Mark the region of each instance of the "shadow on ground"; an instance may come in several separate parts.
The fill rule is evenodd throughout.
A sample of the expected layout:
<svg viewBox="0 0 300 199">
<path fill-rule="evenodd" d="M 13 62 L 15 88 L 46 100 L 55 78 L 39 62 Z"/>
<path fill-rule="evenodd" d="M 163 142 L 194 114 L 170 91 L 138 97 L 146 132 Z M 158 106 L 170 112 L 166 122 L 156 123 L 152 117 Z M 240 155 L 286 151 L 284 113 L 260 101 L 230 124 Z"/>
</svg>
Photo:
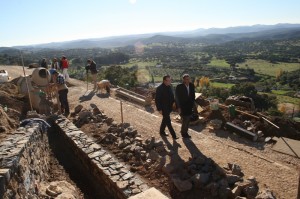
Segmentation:
<svg viewBox="0 0 300 199">
<path fill-rule="evenodd" d="M 223 174 L 215 174 L 223 169 L 212 160 L 212 159 L 205 156 L 197 147 L 194 143 L 192 139 L 183 138 L 183 144 L 186 146 L 182 146 L 175 140 L 171 143 L 166 137 L 162 136 L 162 139 L 170 152 L 170 161 L 164 170 L 164 171 L 169 177 L 170 196 L 174 199 L 210 199 L 214 198 L 210 186 L 210 184 L 217 183 L 224 179 L 224 176 L 220 176 Z M 190 153 L 192 157 L 187 161 L 183 160 L 180 156 L 178 152 L 179 148 L 186 147 Z M 192 181 L 192 189 L 185 191 L 179 191 L 174 183 L 174 179 L 182 182 L 183 184 L 180 186 L 185 186 Z M 199 181 L 195 180 L 197 175 L 200 176 L 207 176 L 210 180 L 204 183 L 199 183 Z M 198 162 L 203 159 L 202 163 Z M 218 175 L 219 178 L 214 178 Z"/>
<path fill-rule="evenodd" d="M 86 91 L 83 96 L 79 97 L 79 102 L 82 102 L 91 100 L 95 94 L 95 92 L 93 91 Z"/>
<path fill-rule="evenodd" d="M 97 93 L 96 96 L 100 98 L 109 98 L 110 94 L 108 93 Z"/>
</svg>

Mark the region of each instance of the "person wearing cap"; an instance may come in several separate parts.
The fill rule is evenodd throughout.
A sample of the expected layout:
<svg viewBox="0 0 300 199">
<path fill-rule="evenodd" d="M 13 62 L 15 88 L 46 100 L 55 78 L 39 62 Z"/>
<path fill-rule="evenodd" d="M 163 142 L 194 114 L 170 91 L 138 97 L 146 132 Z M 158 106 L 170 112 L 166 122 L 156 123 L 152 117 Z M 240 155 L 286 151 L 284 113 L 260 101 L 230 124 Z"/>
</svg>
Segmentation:
<svg viewBox="0 0 300 199">
<path fill-rule="evenodd" d="M 179 84 L 176 88 L 175 97 L 178 109 L 178 111 L 182 119 L 181 134 L 183 138 L 191 138 L 191 137 L 188 133 L 188 129 L 190 121 L 190 117 L 191 117 L 195 99 L 195 89 L 194 84 L 191 83 L 189 74 L 184 74 L 182 77 L 183 83 Z"/>
<path fill-rule="evenodd" d="M 68 88 L 65 82 L 63 75 L 58 72 L 59 71 L 54 70 L 53 72 L 52 70 L 52 78 L 53 84 L 57 86 L 58 93 L 59 97 L 59 99 L 61 106 L 61 110 L 64 115 L 67 116 L 70 114 L 68 99 L 67 97 L 68 93 Z"/>
<path fill-rule="evenodd" d="M 168 127 L 168 129 L 171 134 L 173 139 L 178 139 L 174 130 L 171 123 L 170 114 L 172 112 L 172 108 L 174 101 L 175 103 L 174 96 L 171 86 L 171 78 L 168 74 L 163 77 L 163 83 L 157 87 L 155 101 L 157 109 L 162 116 L 163 116 L 162 121 L 160 127 L 160 135 L 163 136 L 167 136 L 169 135 L 165 132 L 165 128 Z"/>
<path fill-rule="evenodd" d="M 86 69 L 87 73 L 89 69 L 91 73 L 92 79 L 94 86 L 94 91 L 97 87 L 97 73 L 98 73 L 97 69 L 96 62 L 90 59 L 87 60 L 88 66 L 87 64 Z"/>
</svg>

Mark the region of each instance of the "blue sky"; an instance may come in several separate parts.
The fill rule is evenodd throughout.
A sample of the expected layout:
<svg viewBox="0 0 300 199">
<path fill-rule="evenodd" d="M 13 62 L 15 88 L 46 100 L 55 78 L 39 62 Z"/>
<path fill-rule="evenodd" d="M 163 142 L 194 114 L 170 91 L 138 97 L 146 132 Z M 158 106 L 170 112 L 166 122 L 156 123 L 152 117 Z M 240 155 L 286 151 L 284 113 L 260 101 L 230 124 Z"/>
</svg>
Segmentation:
<svg viewBox="0 0 300 199">
<path fill-rule="evenodd" d="M 300 23 L 300 0 L 0 0 L 0 46 L 12 46 L 65 41 L 79 39 L 104 37 L 111 36 L 170 31 L 193 30 L 199 28 L 224 27 L 261 24 L 294 23 Z"/>
</svg>

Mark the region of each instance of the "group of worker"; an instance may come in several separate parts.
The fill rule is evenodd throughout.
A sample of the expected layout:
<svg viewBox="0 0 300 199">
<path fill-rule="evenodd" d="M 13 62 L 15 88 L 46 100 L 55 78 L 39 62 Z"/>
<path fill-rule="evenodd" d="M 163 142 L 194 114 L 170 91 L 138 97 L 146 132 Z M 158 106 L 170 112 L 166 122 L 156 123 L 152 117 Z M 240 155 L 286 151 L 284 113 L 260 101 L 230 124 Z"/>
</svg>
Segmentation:
<svg viewBox="0 0 300 199">
<path fill-rule="evenodd" d="M 63 57 L 59 63 L 56 58 L 54 58 L 51 67 L 50 71 L 51 75 L 51 79 L 50 86 L 56 86 L 58 93 L 59 100 L 60 104 L 61 113 L 67 116 L 71 113 L 70 112 L 68 100 L 68 89 L 67 82 L 69 79 L 68 70 L 69 66 L 69 62 L 65 56 L 61 56 Z M 86 67 L 85 67 L 87 74 L 89 70 L 90 71 L 92 76 L 92 80 L 94 85 L 94 89 L 96 89 L 97 81 L 97 70 L 95 61 L 88 59 L 87 62 L 88 63 Z M 46 59 L 42 59 L 41 67 L 46 68 L 48 68 L 46 61 Z M 58 72 L 60 71 L 58 70 L 62 70 L 62 74 Z"/>
<path fill-rule="evenodd" d="M 51 70 L 61 70 L 65 81 L 68 81 L 69 79 L 68 69 L 69 67 L 69 62 L 67 58 L 63 55 L 60 60 L 59 62 L 57 59 L 58 58 L 54 58 L 51 64 Z M 48 69 L 48 64 L 46 58 L 43 58 L 40 65 L 43 69 L 44 68 Z"/>
</svg>

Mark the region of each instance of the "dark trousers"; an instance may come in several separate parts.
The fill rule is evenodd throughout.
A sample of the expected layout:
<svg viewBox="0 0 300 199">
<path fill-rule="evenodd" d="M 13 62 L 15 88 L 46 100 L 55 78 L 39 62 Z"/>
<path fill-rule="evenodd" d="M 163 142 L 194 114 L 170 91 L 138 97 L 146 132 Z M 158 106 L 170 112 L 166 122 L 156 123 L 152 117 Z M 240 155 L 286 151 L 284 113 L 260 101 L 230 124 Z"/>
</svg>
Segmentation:
<svg viewBox="0 0 300 199">
<path fill-rule="evenodd" d="M 181 115 L 182 120 L 181 133 L 183 135 L 187 134 L 190 121 L 190 115 Z"/>
<path fill-rule="evenodd" d="M 67 97 L 68 91 L 68 89 L 62 89 L 64 90 L 60 90 L 58 91 L 60 103 L 61 103 L 61 108 L 62 112 L 66 113 L 70 113 L 69 109 L 69 105 Z"/>
<path fill-rule="evenodd" d="M 172 126 L 170 117 L 170 113 L 164 113 L 163 111 L 163 117 L 160 128 L 160 133 L 163 134 L 166 127 L 168 127 L 169 132 L 171 133 L 172 137 L 176 137 L 176 134 Z"/>
</svg>

